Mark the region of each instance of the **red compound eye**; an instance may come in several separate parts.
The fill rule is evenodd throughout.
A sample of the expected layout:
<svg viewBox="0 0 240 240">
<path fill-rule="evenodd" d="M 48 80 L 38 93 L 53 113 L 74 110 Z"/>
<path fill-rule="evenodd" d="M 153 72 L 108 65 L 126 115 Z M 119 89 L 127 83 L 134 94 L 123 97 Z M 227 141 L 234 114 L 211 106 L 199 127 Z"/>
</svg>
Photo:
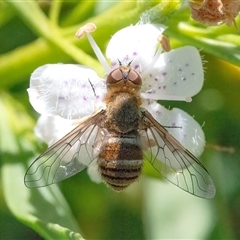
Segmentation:
<svg viewBox="0 0 240 240">
<path fill-rule="evenodd" d="M 140 75 L 134 70 L 131 69 L 129 73 L 128 74 L 128 79 L 132 82 L 137 85 L 141 85 L 142 84 L 142 80 Z"/>
<path fill-rule="evenodd" d="M 106 82 L 108 84 L 113 84 L 118 82 L 122 80 L 126 81 L 130 81 L 135 84 L 137 85 L 141 85 L 142 84 L 142 80 L 139 74 L 135 71 L 130 68 L 120 68 L 122 67 L 115 69 L 111 72 L 109 74 L 107 77 Z"/>
<path fill-rule="evenodd" d="M 109 73 L 108 77 L 107 75 L 106 83 L 108 84 L 108 83 L 110 84 L 115 83 L 123 79 L 123 75 L 122 71 L 118 68 L 119 69 L 116 69 Z"/>
</svg>

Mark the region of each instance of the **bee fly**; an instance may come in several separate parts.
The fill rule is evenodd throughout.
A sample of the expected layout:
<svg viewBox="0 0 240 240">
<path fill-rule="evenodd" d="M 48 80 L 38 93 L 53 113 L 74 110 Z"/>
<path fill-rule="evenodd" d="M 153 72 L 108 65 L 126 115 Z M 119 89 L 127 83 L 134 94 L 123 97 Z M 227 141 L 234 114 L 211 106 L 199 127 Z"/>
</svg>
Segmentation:
<svg viewBox="0 0 240 240">
<path fill-rule="evenodd" d="M 142 82 L 141 76 L 136 71 L 131 68 L 130 64 L 123 66 L 120 62 L 120 65 L 109 73 L 106 80 L 107 93 L 105 95 L 105 100 L 106 108 L 99 110 L 91 116 L 84 120 L 78 123 L 77 127 L 49 148 L 36 159 L 29 168 L 25 176 L 25 183 L 27 187 L 39 187 L 48 185 L 58 182 L 71 176 L 81 171 L 95 159 L 97 159 L 99 172 L 103 180 L 108 186 L 117 191 L 121 191 L 138 179 L 141 173 L 143 164 L 143 158 L 148 159 L 157 171 L 168 180 L 180 188 L 194 195 L 205 198 L 212 198 L 215 194 L 215 188 L 212 180 L 207 171 L 198 159 L 186 149 L 159 123 L 154 118 L 147 110 L 141 107 L 142 102 L 140 93 Z M 70 160 L 66 160 L 66 155 L 70 156 Z"/>
<path fill-rule="evenodd" d="M 108 132 L 108 136 L 105 143 L 100 149 L 98 162 L 99 164 L 99 171 L 102 177 L 109 186 L 118 191 L 124 189 L 137 179 L 141 173 L 143 161 L 143 155 L 139 130 L 142 120 L 140 109 L 139 110 L 141 104 L 140 91 L 142 82 L 140 75 L 129 66 L 125 67 L 120 65 L 120 67 L 112 71 L 108 76 L 106 80 L 107 88 L 107 92 L 105 98 L 106 106 L 107 106 L 104 118 L 104 127 Z"/>
</svg>

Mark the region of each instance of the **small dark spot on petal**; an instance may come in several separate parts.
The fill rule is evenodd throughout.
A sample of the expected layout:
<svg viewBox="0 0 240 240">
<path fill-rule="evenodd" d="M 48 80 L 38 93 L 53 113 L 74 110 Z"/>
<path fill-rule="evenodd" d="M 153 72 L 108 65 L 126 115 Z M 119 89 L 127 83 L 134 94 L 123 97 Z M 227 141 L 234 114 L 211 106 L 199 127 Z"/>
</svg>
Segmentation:
<svg viewBox="0 0 240 240">
<path fill-rule="evenodd" d="M 139 65 L 135 65 L 134 67 L 135 71 L 138 67 L 139 69 Z"/>
</svg>

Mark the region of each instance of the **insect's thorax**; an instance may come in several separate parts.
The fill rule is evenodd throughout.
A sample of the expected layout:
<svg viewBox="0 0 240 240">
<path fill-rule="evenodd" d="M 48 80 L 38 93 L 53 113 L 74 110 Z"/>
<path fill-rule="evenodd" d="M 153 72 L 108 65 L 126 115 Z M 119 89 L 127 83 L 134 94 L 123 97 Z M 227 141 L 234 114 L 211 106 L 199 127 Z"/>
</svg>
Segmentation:
<svg viewBox="0 0 240 240">
<path fill-rule="evenodd" d="M 129 86 L 124 85 L 123 88 L 113 86 L 108 92 L 105 99 L 107 108 L 106 113 L 105 126 L 109 134 L 108 138 L 106 138 L 106 142 L 103 144 L 100 152 L 98 161 L 99 165 L 99 170 L 102 177 L 109 186 L 115 190 L 119 191 L 122 190 L 128 186 L 138 178 L 141 172 L 143 156 L 140 138 L 138 130 L 140 119 L 140 115 L 139 108 L 141 101 L 139 90 Z"/>
<path fill-rule="evenodd" d="M 106 105 L 107 106 L 106 113 L 106 128 L 111 131 L 118 133 L 127 133 L 138 129 L 140 118 L 139 112 L 139 108 L 141 104 L 141 99 L 139 91 L 139 87 L 134 87 L 132 83 L 126 83 L 120 82 L 122 83 L 115 84 L 115 86 L 108 87 L 108 91 L 105 97 Z"/>
</svg>

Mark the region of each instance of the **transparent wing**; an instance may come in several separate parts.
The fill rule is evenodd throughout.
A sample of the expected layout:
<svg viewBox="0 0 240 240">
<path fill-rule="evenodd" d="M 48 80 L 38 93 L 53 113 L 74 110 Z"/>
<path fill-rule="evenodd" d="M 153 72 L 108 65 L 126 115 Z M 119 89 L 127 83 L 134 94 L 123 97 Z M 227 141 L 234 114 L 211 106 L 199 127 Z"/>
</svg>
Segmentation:
<svg viewBox="0 0 240 240">
<path fill-rule="evenodd" d="M 27 171 L 25 175 L 24 181 L 26 186 L 30 188 L 40 187 L 49 185 L 70 177 L 83 170 L 87 166 L 95 159 L 97 155 L 97 151 L 101 146 L 102 140 L 104 136 L 104 130 L 99 127 L 106 111 L 102 110 L 101 111 L 82 122 L 74 129 L 64 137 L 50 147 L 35 160 L 30 166 Z"/>
<path fill-rule="evenodd" d="M 144 110 L 142 112 L 142 122 L 143 126 L 140 132 L 143 144 L 147 148 L 144 151 L 145 156 L 151 163 L 159 173 L 169 181 L 180 188 L 196 196 L 204 198 L 213 198 L 216 192 L 214 184 L 208 172 L 198 159 L 186 149 L 171 135 L 168 132 L 163 126 L 156 121 L 148 111 Z"/>
</svg>

